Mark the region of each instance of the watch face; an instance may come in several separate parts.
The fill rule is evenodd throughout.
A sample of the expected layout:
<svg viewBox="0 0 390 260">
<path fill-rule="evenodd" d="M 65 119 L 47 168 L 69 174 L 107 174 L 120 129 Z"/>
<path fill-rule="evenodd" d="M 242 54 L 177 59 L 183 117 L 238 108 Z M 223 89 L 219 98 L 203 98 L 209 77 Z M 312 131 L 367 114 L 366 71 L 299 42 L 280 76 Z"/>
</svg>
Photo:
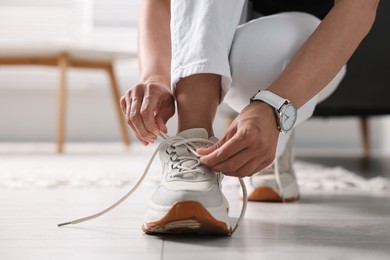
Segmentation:
<svg viewBox="0 0 390 260">
<path fill-rule="evenodd" d="M 286 132 L 290 131 L 293 127 L 296 121 L 297 117 L 297 110 L 295 107 L 292 103 L 289 103 L 284 106 L 281 109 L 280 127 L 282 131 Z"/>
</svg>

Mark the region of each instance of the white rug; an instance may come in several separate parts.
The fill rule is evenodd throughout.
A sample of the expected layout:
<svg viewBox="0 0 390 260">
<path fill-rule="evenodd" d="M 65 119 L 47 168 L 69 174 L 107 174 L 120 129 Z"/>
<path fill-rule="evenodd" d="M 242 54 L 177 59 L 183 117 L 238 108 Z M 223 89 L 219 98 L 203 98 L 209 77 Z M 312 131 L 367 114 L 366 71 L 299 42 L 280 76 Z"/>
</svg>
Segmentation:
<svg viewBox="0 0 390 260">
<path fill-rule="evenodd" d="M 146 148 L 135 143 L 128 148 L 118 144 L 71 144 L 66 147 L 66 153 L 61 155 L 55 153 L 53 144 L 4 144 L 0 145 L 0 189 L 43 189 L 63 187 L 72 188 L 97 187 L 123 187 L 130 186 L 142 173 L 156 146 Z M 380 177 L 367 180 L 341 167 L 330 168 L 315 164 L 297 161 L 294 165 L 300 187 L 306 190 L 345 190 L 368 191 L 390 191 L 390 180 Z M 144 185 L 155 185 L 159 178 L 159 160 L 156 158 Z M 226 177 L 226 185 L 235 185 L 239 182 Z"/>
</svg>

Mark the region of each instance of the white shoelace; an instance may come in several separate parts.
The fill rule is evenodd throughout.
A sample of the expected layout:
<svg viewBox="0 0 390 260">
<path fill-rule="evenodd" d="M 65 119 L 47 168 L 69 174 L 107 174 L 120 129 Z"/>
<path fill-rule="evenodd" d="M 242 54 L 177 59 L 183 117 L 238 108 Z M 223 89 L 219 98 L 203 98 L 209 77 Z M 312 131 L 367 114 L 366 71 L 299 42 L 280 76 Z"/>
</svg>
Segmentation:
<svg viewBox="0 0 390 260">
<path fill-rule="evenodd" d="M 155 150 L 151 158 L 146 166 L 142 175 L 136 183 L 124 196 L 107 208 L 95 214 L 91 215 L 68 222 L 58 224 L 58 228 L 59 227 L 71 224 L 76 224 L 88 221 L 99 217 L 107 213 L 118 206 L 123 202 L 132 194 L 137 190 L 144 180 L 147 175 L 156 155 L 162 146 L 168 143 L 170 147 L 179 147 L 184 145 L 195 157 L 191 156 L 183 156 L 175 158 L 177 161 L 173 166 L 181 170 L 180 174 L 189 173 L 204 173 L 197 168 L 200 164 L 200 155 L 196 152 L 197 146 L 195 143 L 215 144 L 211 141 L 206 139 L 198 138 L 194 138 L 186 139 L 182 137 L 178 136 L 170 137 L 163 133 L 161 133 L 162 138 L 164 139 L 158 146 Z M 237 227 L 242 223 L 246 210 L 247 204 L 247 193 L 245 185 L 243 179 L 238 177 L 242 189 L 243 195 L 243 203 L 241 211 L 238 219 L 231 233 L 232 234 L 236 231 Z M 193 166 L 189 167 L 182 165 L 184 160 L 198 160 Z"/>
</svg>

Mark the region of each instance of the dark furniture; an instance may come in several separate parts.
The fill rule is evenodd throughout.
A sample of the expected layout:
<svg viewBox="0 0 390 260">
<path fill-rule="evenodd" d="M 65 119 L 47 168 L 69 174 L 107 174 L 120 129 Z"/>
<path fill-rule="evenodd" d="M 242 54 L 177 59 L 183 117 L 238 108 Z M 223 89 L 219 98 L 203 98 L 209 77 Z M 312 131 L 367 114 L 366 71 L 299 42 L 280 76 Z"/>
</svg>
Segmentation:
<svg viewBox="0 0 390 260">
<path fill-rule="evenodd" d="M 378 10 L 376 20 L 369 34 L 363 41 L 355 53 L 347 64 L 347 74 L 334 94 L 326 100 L 318 105 L 314 113 L 314 117 L 359 117 L 361 124 L 362 138 L 364 150 L 364 156 L 369 158 L 370 154 L 369 129 L 369 124 L 368 117 L 375 116 L 390 115 L 390 14 L 390 1 L 381 1 Z"/>
</svg>

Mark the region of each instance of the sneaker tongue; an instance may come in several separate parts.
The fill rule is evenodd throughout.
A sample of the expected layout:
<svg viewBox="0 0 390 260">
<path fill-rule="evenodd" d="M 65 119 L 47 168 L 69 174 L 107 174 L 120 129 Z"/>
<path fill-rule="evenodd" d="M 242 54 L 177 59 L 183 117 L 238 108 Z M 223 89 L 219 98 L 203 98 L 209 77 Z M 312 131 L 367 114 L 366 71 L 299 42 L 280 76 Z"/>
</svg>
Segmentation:
<svg viewBox="0 0 390 260">
<path fill-rule="evenodd" d="M 182 132 L 178 134 L 178 135 L 183 137 L 187 139 L 193 138 L 197 138 L 208 139 L 208 134 L 206 130 L 202 128 L 192 128 L 194 129 L 189 129 Z"/>
<path fill-rule="evenodd" d="M 208 139 L 208 134 L 206 130 L 202 128 L 192 128 L 194 129 L 189 129 L 182 132 L 177 135 L 180 136 L 186 139 L 195 138 Z M 189 155 L 190 153 L 187 149 L 187 148 L 183 146 L 181 147 L 176 147 L 176 153 L 180 156 Z M 194 160 L 189 159 L 182 162 L 182 166 L 190 168 L 194 166 L 194 165 L 198 163 L 198 161 L 194 159 Z"/>
</svg>

